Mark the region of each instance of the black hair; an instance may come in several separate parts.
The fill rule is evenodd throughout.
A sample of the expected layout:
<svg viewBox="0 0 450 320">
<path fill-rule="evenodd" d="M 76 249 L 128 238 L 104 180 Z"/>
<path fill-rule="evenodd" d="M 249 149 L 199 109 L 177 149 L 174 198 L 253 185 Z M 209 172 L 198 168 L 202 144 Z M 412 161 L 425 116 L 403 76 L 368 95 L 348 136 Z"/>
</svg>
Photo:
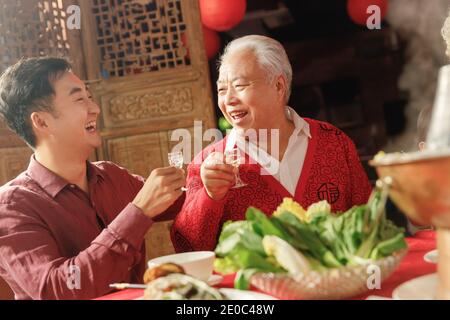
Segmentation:
<svg viewBox="0 0 450 320">
<path fill-rule="evenodd" d="M 66 72 L 71 70 L 71 66 L 69 62 L 63 58 L 42 57 L 38 58 L 24 58 L 8 68 L 0 77 L 0 114 L 5 120 L 7 125 L 25 141 L 33 150 L 36 146 L 36 138 L 33 132 L 30 117 L 31 113 L 37 111 L 45 111 L 53 113 L 52 101 L 55 94 L 53 85 L 54 81 L 58 79 Z"/>
</svg>

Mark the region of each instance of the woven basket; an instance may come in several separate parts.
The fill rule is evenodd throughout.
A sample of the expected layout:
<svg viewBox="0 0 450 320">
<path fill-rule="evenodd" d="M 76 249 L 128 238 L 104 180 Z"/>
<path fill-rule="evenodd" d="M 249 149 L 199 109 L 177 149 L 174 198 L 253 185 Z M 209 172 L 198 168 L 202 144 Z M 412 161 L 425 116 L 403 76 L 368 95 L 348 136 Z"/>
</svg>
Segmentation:
<svg viewBox="0 0 450 320">
<path fill-rule="evenodd" d="M 334 268 L 324 272 L 318 272 L 314 271 L 294 277 L 281 274 L 267 273 L 256 273 L 251 279 L 251 284 L 263 292 L 271 295 L 280 299 L 346 299 L 363 293 L 369 290 L 368 283 L 369 276 L 371 276 L 376 268 L 370 266 L 377 266 L 380 271 L 380 280 L 381 282 L 391 275 L 406 254 L 407 250 L 401 250 L 391 256 L 378 260 L 355 266 L 349 266 L 338 268 Z"/>
</svg>

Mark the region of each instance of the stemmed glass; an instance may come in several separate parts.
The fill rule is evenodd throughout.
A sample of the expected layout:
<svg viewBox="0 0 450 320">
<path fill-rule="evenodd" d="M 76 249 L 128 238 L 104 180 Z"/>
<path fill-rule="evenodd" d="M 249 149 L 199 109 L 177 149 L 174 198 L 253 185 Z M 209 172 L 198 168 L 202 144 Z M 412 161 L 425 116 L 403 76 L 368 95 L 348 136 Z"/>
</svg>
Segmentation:
<svg viewBox="0 0 450 320">
<path fill-rule="evenodd" d="M 180 151 L 176 151 L 178 152 L 174 152 L 168 153 L 168 157 L 169 165 L 174 167 L 182 169 L 183 167 L 184 162 L 183 153 Z M 185 187 L 181 187 L 181 191 L 186 191 L 189 190 Z"/>
<path fill-rule="evenodd" d="M 242 181 L 239 174 L 239 168 L 240 164 L 244 163 L 245 159 L 238 148 L 233 148 L 235 149 L 227 150 L 225 152 L 225 160 L 227 164 L 230 164 L 236 168 L 235 173 L 235 181 L 236 179 L 235 185 L 231 188 L 238 188 L 246 186 L 247 184 Z"/>
</svg>

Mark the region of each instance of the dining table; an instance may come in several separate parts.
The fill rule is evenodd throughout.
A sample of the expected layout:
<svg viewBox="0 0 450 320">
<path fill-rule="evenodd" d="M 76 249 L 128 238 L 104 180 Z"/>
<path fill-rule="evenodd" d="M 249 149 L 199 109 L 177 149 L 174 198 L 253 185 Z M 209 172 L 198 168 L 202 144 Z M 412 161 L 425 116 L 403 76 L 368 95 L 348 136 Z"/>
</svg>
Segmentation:
<svg viewBox="0 0 450 320">
<path fill-rule="evenodd" d="M 379 289 L 371 289 L 360 295 L 349 298 L 349 299 L 360 300 L 368 299 L 368 297 L 379 297 L 392 298 L 392 293 L 399 285 L 417 277 L 437 272 L 437 264 L 428 262 L 424 260 L 424 255 L 432 250 L 436 249 L 436 236 L 435 231 L 431 230 L 417 232 L 414 236 L 406 238 L 408 246 L 408 252 L 395 270 L 386 280 L 382 282 Z M 143 289 L 126 289 L 119 290 L 97 298 L 96 300 L 136 300 L 142 298 L 144 291 Z M 214 287 L 221 288 L 233 288 L 235 274 L 223 275 L 223 281 Z M 264 293 L 251 285 L 250 290 Z"/>
</svg>

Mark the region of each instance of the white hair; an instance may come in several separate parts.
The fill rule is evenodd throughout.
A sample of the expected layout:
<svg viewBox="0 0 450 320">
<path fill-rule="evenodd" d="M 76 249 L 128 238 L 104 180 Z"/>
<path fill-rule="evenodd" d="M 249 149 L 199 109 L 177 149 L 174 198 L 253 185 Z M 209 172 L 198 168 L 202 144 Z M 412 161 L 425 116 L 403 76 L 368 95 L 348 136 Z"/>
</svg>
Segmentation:
<svg viewBox="0 0 450 320">
<path fill-rule="evenodd" d="M 258 35 L 250 35 L 242 37 L 233 40 L 225 47 L 224 52 L 220 58 L 219 62 L 221 65 L 229 55 L 238 51 L 251 50 L 255 55 L 260 67 L 266 71 L 268 77 L 268 81 L 272 82 L 277 76 L 282 75 L 286 81 L 285 102 L 287 103 L 289 99 L 291 91 L 292 75 L 292 68 L 285 50 L 279 42 L 269 37 Z"/>
<path fill-rule="evenodd" d="M 450 12 L 449 15 L 446 19 L 442 28 L 441 31 L 442 36 L 446 43 L 446 53 L 449 58 L 450 56 Z"/>
</svg>

